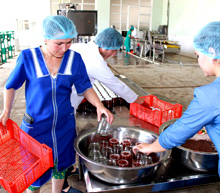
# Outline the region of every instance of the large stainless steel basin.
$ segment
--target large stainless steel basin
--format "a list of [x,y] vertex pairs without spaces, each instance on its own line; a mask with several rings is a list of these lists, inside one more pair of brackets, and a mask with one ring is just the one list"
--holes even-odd
[[[157,153],[153,154],[153,162],[155,163],[146,166],[136,167],[124,167],[110,166],[99,163],[92,160],[88,157],[88,146],[90,142],[95,142],[100,141],[101,136],[97,134],[95,129],[90,129],[79,134],[74,143],[75,149],[77,153],[82,159],[89,172],[90,172],[95,176],[100,179],[106,182],[116,184],[123,184],[134,183],[139,181],[144,178],[150,178],[157,170],[163,161],[167,160],[170,156],[171,150],[165,152]],[[110,138],[113,137],[118,139],[121,141],[126,138],[131,138],[132,143],[139,142],[143,142],[152,143],[157,139],[158,135],[150,131],[149,131],[134,127],[112,126],[108,137]]]

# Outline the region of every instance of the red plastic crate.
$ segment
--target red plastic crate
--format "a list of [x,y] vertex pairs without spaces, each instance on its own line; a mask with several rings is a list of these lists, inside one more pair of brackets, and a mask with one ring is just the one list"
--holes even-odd
[[13,121],[9,119],[5,128],[0,122],[0,183],[4,188],[6,190],[11,193],[20,193],[24,191],[43,174],[51,167],[53,167],[53,160],[52,149],[45,145],[40,143],[34,139],[25,132],[19,128],[17,124]]
[[165,122],[172,119],[181,117],[182,113],[182,107],[184,107],[180,104],[171,104],[167,102],[160,100],[155,96],[153,95],[150,95],[146,96],[140,97],[145,99],[145,102],[149,104],[151,108],[147,108],[143,105],[142,105],[135,103],[131,103],[130,106],[130,115],[132,115],[138,118],[157,126],[159,126]]

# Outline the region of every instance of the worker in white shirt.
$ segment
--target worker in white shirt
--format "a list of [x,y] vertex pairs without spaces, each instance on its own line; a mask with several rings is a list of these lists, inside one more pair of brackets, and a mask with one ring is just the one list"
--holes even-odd
[[[116,94],[122,98],[128,103],[133,103],[133,102],[137,103],[142,104],[144,99],[141,98],[132,90],[124,83],[116,77],[108,66],[106,61],[110,56],[114,56],[123,43],[123,39],[120,33],[116,30],[112,28],[106,28],[96,36],[95,40],[90,42],[86,44],[82,43],[76,43],[71,45],[70,49],[71,49],[77,52],[81,55],[86,67],[87,72],[90,80],[93,85],[96,79],[97,80],[106,86]],[[76,91],[74,87],[72,89],[71,101],[72,105],[76,110],[81,102],[84,98],[83,96],[79,96]]]
[[[110,57],[115,55],[117,51],[121,47],[123,43],[123,39],[120,33],[116,30],[112,28],[106,28],[96,36],[95,40],[88,43],[87,44],[83,43],[78,43],[72,44],[70,48],[76,52],[80,53],[85,64],[86,68],[91,84],[94,84],[97,80],[107,87],[122,98],[128,103],[133,103],[133,102],[141,104],[145,101],[141,98],[124,83],[116,77],[108,66],[106,61]],[[83,96],[77,94],[75,87],[73,85],[72,90],[71,99],[71,103],[76,112],[76,110],[84,98]],[[68,189],[67,177],[64,183],[63,189]],[[72,171],[68,171],[69,176],[74,175],[75,167]],[[73,166],[71,169],[72,170]]]

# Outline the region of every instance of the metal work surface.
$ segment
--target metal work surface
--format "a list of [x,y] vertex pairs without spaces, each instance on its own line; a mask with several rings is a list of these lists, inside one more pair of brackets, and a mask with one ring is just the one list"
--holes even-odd
[[[136,191],[140,193],[145,192],[155,192],[165,190],[171,190],[179,188],[189,187],[194,186],[217,182],[219,181],[218,173],[206,173],[198,172],[188,169],[181,165],[176,161],[175,155],[171,155],[171,157],[168,161],[163,163],[158,170],[156,174],[149,179],[149,178],[144,179],[137,183],[120,185],[110,184],[101,180],[97,178],[87,170],[82,161],[80,161],[82,168],[83,169],[79,171],[84,178],[86,186],[87,192],[118,192],[122,193],[124,192],[128,193]],[[138,119],[134,117],[129,115],[129,109],[125,106],[115,106],[112,111],[114,114],[115,119],[112,125],[134,126],[139,127],[143,129],[147,129],[157,133],[159,132],[159,128],[148,123],[144,121]],[[80,132],[87,129],[96,127],[98,123],[95,112],[89,113],[77,113],[77,122],[78,132]],[[141,96],[145,96],[149,94],[133,82],[124,77],[118,76],[124,82],[138,94]]]
[[124,192],[128,193],[131,192],[138,191],[139,193],[154,192],[165,190],[169,190],[173,189],[193,186],[200,185],[213,182],[217,182],[219,179],[217,174],[210,174],[194,172],[185,168],[181,166],[177,163],[171,158],[168,163],[164,163],[158,170],[156,175],[151,177],[150,179],[144,179],[138,183],[121,185],[110,184],[100,180],[91,174],[83,164],[83,172],[87,190],[87,192],[118,192],[122,193]]
[[116,75],[116,77],[117,77],[129,87],[139,96],[145,96],[149,95],[149,93],[143,89],[133,82],[125,77],[124,75]]

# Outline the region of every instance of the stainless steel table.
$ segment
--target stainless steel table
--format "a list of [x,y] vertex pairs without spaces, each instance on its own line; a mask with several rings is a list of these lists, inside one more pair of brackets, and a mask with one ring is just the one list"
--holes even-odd
[[170,163],[166,163],[161,166],[158,171],[156,175],[149,179],[144,179],[138,183],[121,185],[112,184],[102,181],[91,174],[83,164],[83,172],[87,190],[88,193],[96,192],[96,193],[100,192],[117,193],[117,192],[124,193],[131,193],[136,192],[140,193],[153,192],[168,190],[170,190],[178,188],[182,188],[199,185],[215,182],[219,181],[218,174],[204,174],[196,172],[191,171],[176,164],[175,165],[175,160],[170,159]]

